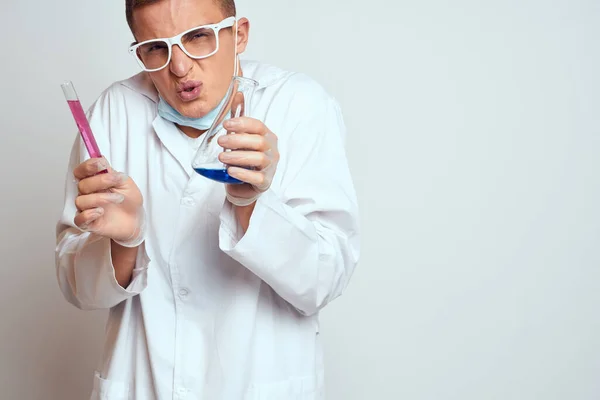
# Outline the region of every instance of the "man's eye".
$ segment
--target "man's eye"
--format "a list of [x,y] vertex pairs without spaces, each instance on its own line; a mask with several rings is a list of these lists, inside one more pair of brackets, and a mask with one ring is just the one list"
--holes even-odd
[[154,45],[149,45],[147,46],[145,51],[146,53],[150,53],[163,50],[165,49],[165,46],[162,44],[152,44]]

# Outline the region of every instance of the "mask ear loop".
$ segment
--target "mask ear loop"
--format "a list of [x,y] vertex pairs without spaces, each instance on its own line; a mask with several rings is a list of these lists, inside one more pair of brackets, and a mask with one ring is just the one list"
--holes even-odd
[[234,76],[238,76],[238,70],[239,60],[237,51],[238,33],[238,21],[236,17],[235,26],[235,33],[234,52]]

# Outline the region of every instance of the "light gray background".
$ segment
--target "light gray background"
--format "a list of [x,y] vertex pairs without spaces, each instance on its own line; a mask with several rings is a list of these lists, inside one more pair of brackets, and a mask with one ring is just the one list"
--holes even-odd
[[[600,182],[598,178],[600,138],[600,91],[598,41],[600,34],[600,3],[596,0],[410,1],[240,0],[239,10],[253,22],[248,57],[311,74],[341,101],[349,130],[348,152],[362,211],[363,257],[347,293],[323,312],[329,400],[428,399],[600,399]],[[76,130],[59,86],[65,78],[74,81],[86,109],[107,85],[139,71],[126,51],[131,39],[124,18],[124,1],[27,1],[3,0],[0,117],[2,182],[0,292],[0,398],[13,400],[87,399],[93,369],[100,352],[105,312],[82,312],[67,304],[58,290],[54,267],[54,225],[60,212],[68,153]]]

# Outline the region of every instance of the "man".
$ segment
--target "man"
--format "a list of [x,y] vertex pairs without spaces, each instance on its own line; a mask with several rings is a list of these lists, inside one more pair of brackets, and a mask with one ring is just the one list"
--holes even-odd
[[[322,356],[318,318],[319,310],[343,292],[354,270],[359,254],[357,203],[344,152],[345,130],[338,104],[320,86],[306,76],[253,62],[238,61],[248,42],[249,22],[244,17],[236,21],[234,0],[126,0],[127,18],[136,41],[130,50],[144,71],[129,79],[110,85],[87,114],[104,158],[90,159],[79,137],[74,145],[68,171],[64,210],[57,227],[56,265],[59,285],[67,300],[81,309],[109,309],[104,354],[95,374],[92,399],[120,400],[185,399],[262,399],[320,399],[324,397]],[[230,119],[223,125],[231,134],[219,138],[219,145],[230,151],[219,154],[230,175],[246,183],[229,186],[200,176],[191,169],[192,156],[226,93],[234,73],[258,81],[250,116]],[[202,39],[211,44],[201,51],[189,44]]]

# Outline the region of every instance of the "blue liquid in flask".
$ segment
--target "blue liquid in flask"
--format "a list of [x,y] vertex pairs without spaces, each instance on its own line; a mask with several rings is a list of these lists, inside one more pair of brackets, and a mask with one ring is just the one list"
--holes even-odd
[[216,168],[218,169],[210,168],[194,168],[195,171],[202,176],[220,182],[230,184],[240,184],[245,183],[230,176],[225,168]]

